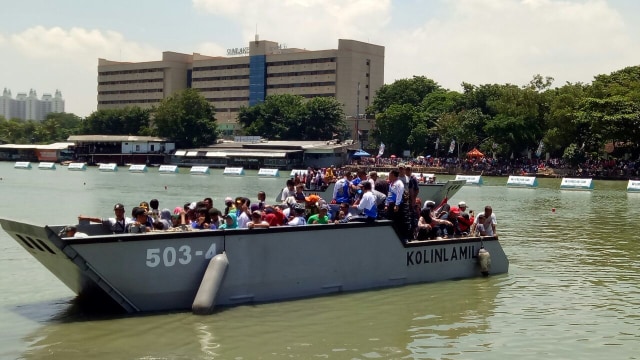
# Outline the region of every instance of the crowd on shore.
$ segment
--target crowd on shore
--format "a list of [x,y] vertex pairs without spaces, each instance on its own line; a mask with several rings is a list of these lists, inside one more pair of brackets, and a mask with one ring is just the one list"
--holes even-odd
[[503,176],[514,175],[539,174],[578,177],[582,177],[606,179],[631,179],[640,177],[640,161],[619,159],[589,159],[576,166],[572,166],[560,158],[541,159],[524,157],[511,159],[498,159],[487,157],[478,157],[463,159],[452,157],[440,157],[436,158],[429,156],[415,159],[387,158],[379,158],[371,157],[356,159],[350,165],[358,167],[395,167],[400,163],[408,163],[415,167],[439,169],[443,173],[481,173],[487,175]]

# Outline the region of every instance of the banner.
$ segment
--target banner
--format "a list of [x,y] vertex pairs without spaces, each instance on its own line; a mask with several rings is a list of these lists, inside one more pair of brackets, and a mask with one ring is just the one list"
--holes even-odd
[[439,146],[439,138],[437,138],[435,142],[435,150],[438,150]]
[[385,147],[384,143],[381,143],[380,146],[379,151],[377,156],[378,158],[382,156],[384,152]]
[[450,154],[454,152],[455,148],[455,141],[456,140],[452,139],[449,149],[449,152]]

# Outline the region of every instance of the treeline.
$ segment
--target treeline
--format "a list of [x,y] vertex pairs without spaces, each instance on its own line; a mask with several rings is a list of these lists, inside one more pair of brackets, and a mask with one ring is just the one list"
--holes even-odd
[[540,148],[542,154],[548,153],[553,157],[562,157],[570,163],[577,164],[589,157],[598,157],[602,155],[605,144],[613,144],[618,150],[618,154],[630,153],[638,157],[640,138],[640,66],[633,66],[605,75],[598,75],[591,84],[567,83],[560,87],[552,88],[553,78],[537,75],[526,85],[497,84],[475,85],[464,83],[462,93],[441,88],[434,80],[423,77],[399,80],[380,89],[373,103],[367,110],[368,114],[376,117],[376,129],[370,134],[374,143],[383,142],[391,153],[400,153],[404,150],[410,150],[413,155],[447,155],[452,139],[457,142],[453,155],[458,157],[475,146],[485,153],[505,158],[536,152]]
[[176,146],[185,148],[203,146],[215,143],[218,136],[218,130],[215,118],[215,109],[197,90],[187,89],[163,100],[158,106],[151,109],[144,109],[137,107],[131,107],[120,109],[109,109],[96,111],[83,119],[73,114],[63,113],[50,113],[43,122],[14,119],[7,120],[0,116],[0,139],[6,142],[20,144],[28,143],[35,144],[43,144],[66,141],[70,135],[122,135],[155,136],[164,137],[176,142]]

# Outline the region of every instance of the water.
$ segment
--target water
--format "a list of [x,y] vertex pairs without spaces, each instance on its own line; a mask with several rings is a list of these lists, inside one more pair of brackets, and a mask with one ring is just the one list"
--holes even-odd
[[[507,358],[530,359],[640,359],[640,262],[637,227],[634,222],[640,215],[640,194],[626,194],[626,182],[595,181],[594,192],[559,191],[560,179],[539,179],[539,189],[506,189],[506,178],[486,178],[482,187],[466,186],[451,202],[463,200],[478,212],[487,204],[493,205],[498,221],[498,232],[511,264],[509,274],[492,277],[452,281],[294,301],[226,308],[209,316],[195,316],[188,312],[131,316],[100,316],[81,314],[70,302],[74,295],[5,233],[0,231],[0,359],[325,359],[488,359]],[[284,179],[257,179],[255,171],[239,178],[222,177],[220,169],[205,177],[186,174],[164,175],[151,168],[147,174],[132,174],[123,169],[116,173],[102,173],[93,167],[84,172],[73,172],[62,166],[54,171],[13,169],[13,163],[0,163],[0,216],[44,224],[63,224],[75,222],[77,215],[111,216],[114,202],[122,202],[129,210],[141,201],[159,198],[161,207],[172,208],[210,195],[216,207],[222,207],[224,197],[246,195],[254,200],[258,190],[265,190],[269,200],[283,187]]]

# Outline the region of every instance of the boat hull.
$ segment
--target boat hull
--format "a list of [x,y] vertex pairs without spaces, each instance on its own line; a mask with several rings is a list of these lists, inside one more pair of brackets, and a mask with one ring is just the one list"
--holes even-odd
[[[235,305],[245,303],[274,301],[411,284],[482,276],[476,255],[482,246],[490,252],[492,260],[490,274],[507,273],[509,264],[497,238],[468,238],[434,241],[402,242],[388,220],[371,224],[359,223],[247,230],[164,232],[156,232],[147,234],[95,235],[88,238],[59,239],[55,227],[40,227],[0,218],[1,225],[12,237],[77,294],[90,293],[111,298],[128,312],[182,310],[191,308],[210,260],[214,255],[223,253],[227,256],[229,264],[215,298],[216,305]],[[98,225],[89,225],[83,230],[95,234]]]

